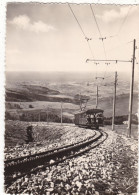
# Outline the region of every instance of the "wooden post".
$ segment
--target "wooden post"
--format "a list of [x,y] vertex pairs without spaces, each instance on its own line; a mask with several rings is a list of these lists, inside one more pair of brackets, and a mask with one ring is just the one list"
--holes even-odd
[[133,100],[133,94],[134,80],[134,72],[135,58],[135,53],[136,45],[136,41],[134,38],[133,49],[133,54],[132,69],[131,81],[130,88],[130,94],[129,105],[129,109],[128,124],[128,136],[131,137],[131,126],[132,114]]
[[97,84],[96,91],[96,109],[98,106],[98,86]]
[[115,113],[116,99],[116,92],[117,78],[117,72],[115,72],[115,77],[114,88],[113,101],[113,111],[112,124],[112,130],[114,130],[115,126],[114,127],[115,121]]

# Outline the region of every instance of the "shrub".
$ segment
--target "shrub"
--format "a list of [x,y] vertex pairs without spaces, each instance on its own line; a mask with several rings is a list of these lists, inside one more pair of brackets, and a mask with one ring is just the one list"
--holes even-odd
[[30,103],[29,108],[34,108]]

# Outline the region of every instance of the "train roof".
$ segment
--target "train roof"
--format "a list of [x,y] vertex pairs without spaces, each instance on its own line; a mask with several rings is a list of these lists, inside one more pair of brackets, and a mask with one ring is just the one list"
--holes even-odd
[[86,114],[91,114],[101,113],[105,112],[101,109],[90,109],[86,111]]
[[81,111],[77,113],[74,114],[76,115],[85,113],[88,114],[92,114],[103,113],[104,111],[105,110],[94,108],[96,109],[90,109],[85,111]]

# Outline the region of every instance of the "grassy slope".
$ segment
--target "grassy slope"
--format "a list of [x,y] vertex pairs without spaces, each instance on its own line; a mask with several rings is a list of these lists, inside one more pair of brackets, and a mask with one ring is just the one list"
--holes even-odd
[[[126,94],[122,95],[117,95],[116,104],[116,116],[126,115],[128,114],[129,98],[129,94]],[[113,104],[113,98],[111,97],[107,97],[99,99],[99,102],[98,107],[103,109],[104,110],[104,114],[107,118],[108,117],[112,116]],[[137,113],[138,111],[138,94],[134,94],[133,105],[133,114]],[[87,108],[91,108],[94,104],[95,106],[95,100],[93,101],[88,102],[88,104]]]

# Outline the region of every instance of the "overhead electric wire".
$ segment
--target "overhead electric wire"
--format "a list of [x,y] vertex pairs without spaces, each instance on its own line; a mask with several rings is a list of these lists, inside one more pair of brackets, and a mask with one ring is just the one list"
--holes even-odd
[[81,25],[80,24],[80,23],[77,18],[74,12],[69,3],[68,4],[68,5],[77,23],[83,35],[86,40],[90,51],[93,58],[94,60],[94,55],[90,45],[89,42],[89,40],[92,40],[88,38],[87,37]]
[[94,19],[99,32],[100,36],[101,38],[102,36],[102,35],[99,27],[96,19],[95,14],[91,5],[90,3],[90,6]]
[[91,54],[93,58],[94,59],[95,59],[94,56],[94,54],[91,48],[89,41],[87,41],[89,49],[90,49]]
[[127,44],[132,43],[133,43],[133,39],[132,41],[124,42],[115,47],[112,48],[106,51],[107,53],[111,52],[109,53],[114,52],[112,51],[120,48],[125,47],[126,47]]
[[117,36],[118,35],[114,35],[110,36],[105,37],[107,38],[112,38]]
[[[91,5],[90,3],[90,5],[91,11],[93,16],[98,30],[100,37],[101,39],[102,37],[102,44],[104,52],[104,54],[107,61],[106,49],[105,48],[105,44],[104,44],[102,35],[98,24],[96,18],[94,11]],[[104,77],[102,77],[105,78],[105,75],[107,70],[105,69],[104,73]],[[102,83],[104,80],[103,78],[102,80],[100,84],[101,86],[102,84]]]
[[[108,69],[108,65],[107,64],[105,69],[104,67],[104,74],[103,78],[105,78],[101,81],[100,85],[102,85],[103,82],[106,77],[107,69]],[[106,63],[105,62],[105,64],[106,64]]]
[[[103,38],[98,24],[96,18],[94,11],[91,5],[90,3],[90,5],[91,11],[93,16],[98,30],[100,35],[100,38]],[[107,58],[105,47],[103,40],[102,39],[103,45],[103,47],[106,60]]]
[[94,64],[96,65],[95,78],[95,80],[94,85],[98,86],[98,80],[97,79],[98,75],[97,71],[98,73],[98,67],[99,63],[95,62]]
[[107,62],[105,61],[112,62],[116,62],[114,63],[121,62],[133,62],[130,60],[119,60],[115,59],[111,60],[113,59],[106,60],[92,59],[87,59],[86,62],[91,61],[95,61],[93,62],[97,61],[97,62],[99,61],[103,62],[103,61]]
[[68,5],[75,19],[79,26],[79,27],[81,30],[85,38],[86,36],[78,20],[71,7],[69,3],[68,4]]
[[[103,41],[105,39],[108,39],[116,37],[118,35],[114,35],[110,36],[107,36],[103,37]],[[96,37],[93,36],[92,39],[96,39],[100,39],[100,37],[98,38],[98,36]]]
[[104,78],[106,78],[106,72],[107,74],[108,65],[111,63],[106,64],[105,62],[106,66],[106,68],[104,74]]
[[103,46],[105,56],[106,60],[107,58],[105,47],[104,42],[102,40]]
[[124,25],[126,21],[130,11],[132,9],[132,5],[131,7],[129,7],[128,11],[121,24],[119,30],[118,29],[117,35],[119,35],[119,32],[120,34],[122,27],[123,29],[123,25]]

